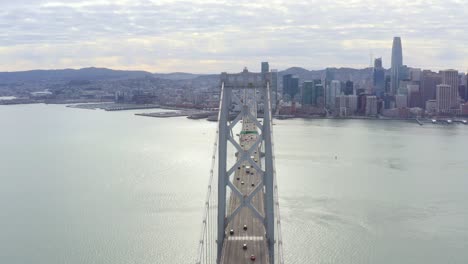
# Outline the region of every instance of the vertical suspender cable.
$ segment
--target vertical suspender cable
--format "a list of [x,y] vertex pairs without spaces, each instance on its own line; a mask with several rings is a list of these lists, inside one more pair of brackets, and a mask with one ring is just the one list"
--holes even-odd
[[[210,202],[212,191],[212,186],[214,170],[219,134],[218,128],[216,131],[214,144],[212,154],[212,158],[210,174],[209,179],[208,189],[206,195],[204,211],[200,238],[199,243],[198,255],[197,257],[196,264],[201,264],[203,259],[203,250],[205,250],[205,259],[209,258],[209,248],[207,244],[207,240],[213,239],[208,232],[209,232],[208,224],[210,217],[209,213],[210,207]],[[219,123],[219,116],[218,121]]]

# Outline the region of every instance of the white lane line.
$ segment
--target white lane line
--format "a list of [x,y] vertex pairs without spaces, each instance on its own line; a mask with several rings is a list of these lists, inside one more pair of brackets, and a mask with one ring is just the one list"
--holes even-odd
[[229,235],[228,240],[241,241],[239,240],[252,241],[262,241],[263,239],[263,237],[261,236],[230,236]]

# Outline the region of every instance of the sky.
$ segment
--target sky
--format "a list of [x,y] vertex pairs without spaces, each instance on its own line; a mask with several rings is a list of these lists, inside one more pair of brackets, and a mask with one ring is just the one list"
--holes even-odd
[[465,72],[468,67],[468,0],[338,0],[334,1],[316,0],[191,0],[185,1],[167,0],[0,0],[0,71],[17,71],[35,69],[52,69],[98,67],[166,72],[218,73],[223,71],[240,72],[245,65],[252,71],[260,71],[260,61],[270,61],[270,67],[282,70],[296,65],[310,70],[328,67],[342,67],[365,68],[371,64],[372,58],[382,57],[384,66],[390,68],[392,38],[397,35],[402,38],[404,64],[413,67],[438,70],[452,68]]

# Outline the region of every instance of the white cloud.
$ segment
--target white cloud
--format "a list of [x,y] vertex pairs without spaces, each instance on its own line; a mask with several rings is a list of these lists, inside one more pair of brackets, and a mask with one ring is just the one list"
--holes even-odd
[[402,37],[405,63],[411,66],[427,68],[466,68],[468,45],[468,10],[462,1],[433,0],[429,1],[415,0],[374,1],[366,0],[338,0],[334,1],[304,0],[292,1],[280,0],[240,1],[216,0],[173,1],[167,0],[18,0],[3,4],[0,13],[0,70],[24,70],[34,68],[51,68],[97,66],[165,71],[214,72],[228,70],[239,70],[244,64],[256,69],[260,60],[269,60],[272,66],[279,69],[291,66],[301,66],[307,68],[323,68],[329,66],[341,66],[364,67],[369,64],[369,53],[383,57],[384,65],[389,66],[392,38],[396,34]]

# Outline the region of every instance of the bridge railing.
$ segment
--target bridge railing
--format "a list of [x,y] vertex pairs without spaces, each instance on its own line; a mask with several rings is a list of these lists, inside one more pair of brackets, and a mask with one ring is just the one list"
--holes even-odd
[[[217,247],[216,243],[217,229],[217,177],[215,177],[215,171],[217,162],[217,154],[219,134],[219,130],[216,130],[211,159],[211,164],[208,183],[203,212],[203,218],[201,226],[201,231],[197,255],[196,264],[215,264],[217,256]],[[218,120],[220,120],[220,113],[218,113]]]
[[[270,124],[271,139],[272,151],[273,169],[274,191],[275,215],[276,226],[275,235],[275,263],[284,264],[284,260],[283,241],[282,236],[281,219],[279,203],[278,187],[277,182],[277,178],[275,156],[275,147],[273,133],[273,118]],[[270,96],[271,96],[270,86],[268,86],[269,91],[267,93],[266,103],[269,104],[269,109],[271,109],[271,100]]]

